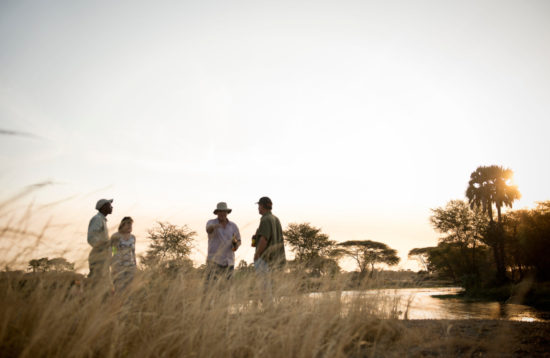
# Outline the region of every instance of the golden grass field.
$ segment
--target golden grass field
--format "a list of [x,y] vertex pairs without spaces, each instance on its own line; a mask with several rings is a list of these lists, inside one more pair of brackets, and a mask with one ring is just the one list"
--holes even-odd
[[265,299],[254,274],[236,276],[231,283],[205,289],[203,277],[195,271],[171,276],[150,271],[139,273],[132,286],[122,293],[103,292],[74,284],[75,273],[13,274],[3,273],[0,282],[0,356],[5,357],[455,357],[548,356],[550,331],[549,324],[497,321],[427,321],[397,320],[396,299],[382,296],[364,295],[341,296],[339,287],[346,285],[338,277],[322,279],[320,290],[330,289],[332,294],[310,295],[300,289],[303,279],[286,273],[274,278],[273,300]]

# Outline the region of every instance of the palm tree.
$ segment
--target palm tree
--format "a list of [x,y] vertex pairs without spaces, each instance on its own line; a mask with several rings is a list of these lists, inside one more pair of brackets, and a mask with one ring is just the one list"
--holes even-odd
[[[470,179],[466,193],[471,208],[477,207],[481,207],[483,212],[488,214],[490,222],[488,236],[488,244],[492,247],[497,268],[497,280],[503,282],[506,278],[504,258],[504,242],[502,226],[502,218],[501,211],[503,206],[512,207],[513,202],[521,197],[520,193],[516,185],[510,183],[513,176],[513,171],[499,166],[493,165],[491,166],[481,166],[471,173]],[[495,225],[493,211],[493,204],[497,212],[497,225]]]

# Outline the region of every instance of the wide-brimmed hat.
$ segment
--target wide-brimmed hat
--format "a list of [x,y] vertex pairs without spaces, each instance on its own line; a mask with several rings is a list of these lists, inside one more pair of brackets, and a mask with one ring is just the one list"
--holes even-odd
[[218,211],[224,211],[228,213],[231,213],[232,209],[231,209],[227,207],[227,203],[223,202],[219,202],[217,205],[217,206],[213,213],[216,214],[217,214]]
[[108,203],[112,203],[113,201],[113,199],[100,199],[96,204],[95,208],[97,209],[95,210],[100,210],[104,205]]

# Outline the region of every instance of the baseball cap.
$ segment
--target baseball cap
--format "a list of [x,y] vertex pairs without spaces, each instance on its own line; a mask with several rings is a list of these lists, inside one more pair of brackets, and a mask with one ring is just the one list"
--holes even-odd
[[100,199],[96,204],[95,208],[97,209],[95,210],[100,210],[104,205],[108,203],[112,203],[113,201],[113,199]]
[[263,198],[262,196],[256,204],[259,204],[267,208],[271,208],[272,206],[272,202],[270,198],[265,196]]

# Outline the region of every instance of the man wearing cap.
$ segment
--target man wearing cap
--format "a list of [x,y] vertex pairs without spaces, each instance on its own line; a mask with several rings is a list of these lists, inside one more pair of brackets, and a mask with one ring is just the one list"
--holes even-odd
[[259,226],[254,237],[256,244],[256,249],[254,257],[254,264],[257,271],[262,272],[272,271],[282,267],[286,262],[282,228],[279,219],[272,214],[272,200],[268,197],[263,197],[257,202],[259,213],[262,215]]
[[225,202],[219,202],[213,213],[218,217],[215,219],[209,220],[206,225],[206,229],[208,236],[207,274],[207,282],[209,283],[216,280],[220,277],[230,278],[234,269],[235,252],[241,244],[241,238],[237,225],[227,219],[227,215],[232,211]]
[[88,243],[93,247],[89,255],[89,269],[90,271],[88,276],[91,280],[94,287],[100,284],[107,290],[110,285],[109,262],[110,261],[109,238],[106,216],[112,213],[113,208],[112,205],[113,199],[101,199],[96,204],[96,209],[98,213],[92,217],[89,223],[87,238]]

